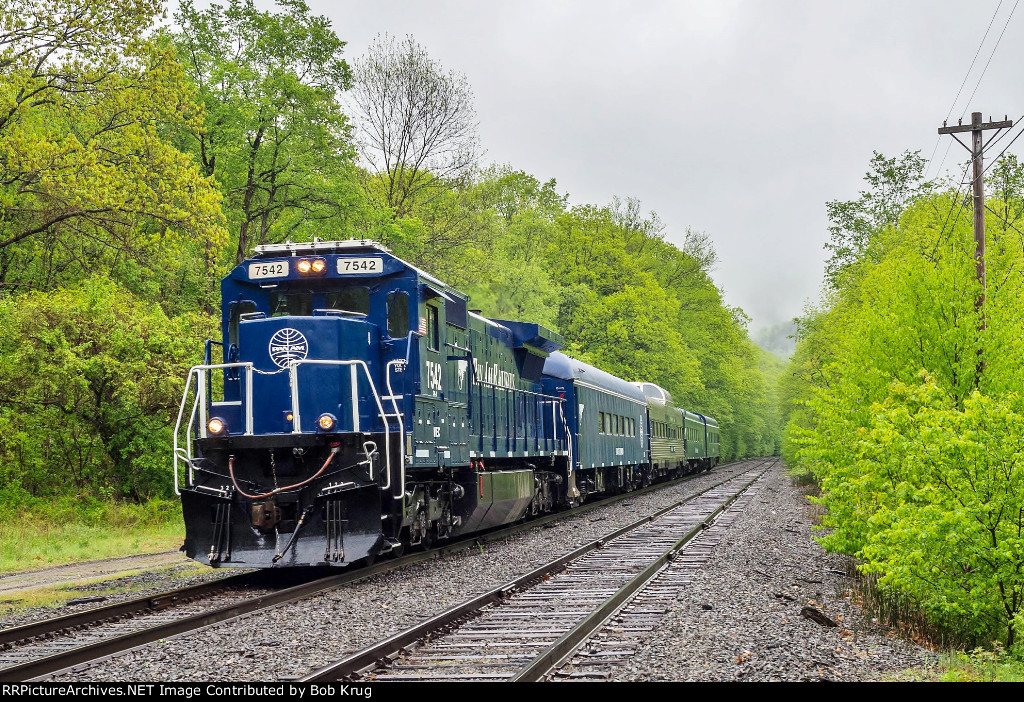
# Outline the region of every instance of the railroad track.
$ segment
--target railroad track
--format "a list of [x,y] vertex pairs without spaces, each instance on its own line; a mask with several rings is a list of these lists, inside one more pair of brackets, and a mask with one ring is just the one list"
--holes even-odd
[[552,667],[542,678],[547,681],[580,680],[609,680],[615,670],[629,662],[648,634],[658,627],[690,586],[696,573],[709,559],[729,528],[756,495],[756,485],[741,494],[729,508],[720,514],[709,529],[705,530],[676,557],[668,561],[651,580],[610,617],[603,619],[598,626],[591,627],[590,635],[556,666]]
[[[708,559],[717,537],[703,538],[704,532],[713,531],[716,520],[778,461],[769,458],[695,495],[567,554],[517,579],[456,606],[420,624],[303,677],[304,682],[372,680],[377,681],[471,680],[526,681],[580,677],[607,677],[615,664],[629,657],[644,632],[653,629],[687,581],[687,574]],[[607,627],[615,636],[599,636]],[[716,533],[725,532],[725,522]]]
[[615,502],[691,480],[699,476],[690,476],[588,504],[567,513],[556,513],[438,547],[426,552],[414,553],[366,567],[318,577],[284,588],[268,583],[267,576],[286,573],[297,578],[294,571],[266,571],[230,576],[217,581],[160,593],[0,631],[0,683],[36,679],[61,671],[86,667],[93,662],[109,658],[129,649],[224,621],[259,610],[303,599],[363,579],[466,548],[476,543],[492,541],[566,517],[574,516]]

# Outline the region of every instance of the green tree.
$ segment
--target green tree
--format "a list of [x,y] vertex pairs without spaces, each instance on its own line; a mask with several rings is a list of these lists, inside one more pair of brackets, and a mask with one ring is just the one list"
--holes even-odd
[[924,173],[927,163],[919,152],[904,152],[901,156],[888,158],[876,151],[871,159],[868,172],[863,177],[869,188],[861,192],[859,198],[852,201],[830,201],[825,204],[830,223],[831,240],[824,245],[831,255],[826,265],[826,280],[835,285],[840,274],[850,266],[864,257],[874,234],[897,225],[902,214],[909,205],[932,188],[934,184],[924,181]]
[[821,484],[827,534],[821,541],[830,549],[858,556],[866,569],[880,574],[882,585],[912,598],[937,622],[948,624],[982,642],[999,635],[1010,645],[1018,639],[1024,588],[1024,564],[1020,555],[1024,501],[1019,440],[1024,373],[1021,369],[1024,280],[1024,236],[1020,219],[1021,178],[1013,160],[997,165],[996,197],[989,200],[987,221],[989,286],[983,311],[989,325],[981,330],[971,222],[956,215],[963,198],[958,191],[918,192],[889,224],[872,228],[858,257],[848,262],[821,306],[799,319],[798,346],[780,394],[790,406],[783,453],[797,465],[812,470]]
[[692,397],[702,386],[699,364],[672,323],[678,313],[678,302],[648,277],[603,297],[591,300],[574,315],[572,324],[566,331],[572,342],[571,352],[609,372],[631,381],[649,380],[665,387],[675,396]]
[[217,192],[210,181],[199,173],[191,157],[176,150],[161,137],[173,125],[184,128],[198,123],[199,115],[169,45],[146,34],[163,9],[160,0],[11,0],[0,7],[0,282],[8,290],[20,288],[46,289],[129,261],[163,273],[177,264],[163,251],[217,246],[224,236]]
[[349,124],[337,100],[340,93],[350,87],[352,74],[342,55],[345,43],[338,38],[325,17],[312,15],[303,0],[279,0],[280,13],[258,11],[251,0],[230,0],[226,8],[215,4],[200,12],[190,0],[184,0],[175,16],[182,30],[173,36],[180,56],[205,110],[205,120],[190,130],[185,145],[196,153],[205,174],[216,178],[224,194],[226,211],[235,241],[234,262],[240,263],[255,245],[280,242],[286,239],[343,238],[366,213],[362,211],[362,194],[357,181]]
[[890,496],[871,517],[868,538],[862,550],[870,570],[881,573],[881,584],[907,592],[939,621],[964,622],[981,638],[991,630],[993,622],[1000,624],[1007,646],[1013,646],[1024,619],[1024,422],[1024,406],[1016,394],[997,399],[975,392],[961,404],[940,389],[935,379],[922,372],[919,385],[894,384],[884,403],[875,406],[870,428],[864,438],[863,460],[870,463],[873,475],[887,479]]
[[487,168],[472,189],[470,204],[481,213],[477,218],[478,228],[487,230],[486,242],[480,242],[485,254],[474,259],[471,274],[465,276],[464,288],[471,294],[475,306],[485,309],[494,317],[538,322],[553,328],[558,326],[557,312],[561,293],[560,286],[549,273],[548,255],[548,241],[557,234],[556,220],[564,212],[567,197],[558,193],[556,181],[552,179],[543,184],[533,176],[506,166]]
[[80,492],[101,496],[108,488],[116,496],[138,500],[169,495],[171,479],[167,461],[171,451],[171,433],[188,368],[201,360],[203,339],[213,335],[217,323],[206,315],[186,314],[169,319],[158,306],[134,299],[128,292],[107,280],[93,277],[81,287],[0,299],[0,417],[0,463],[4,482],[41,497]]

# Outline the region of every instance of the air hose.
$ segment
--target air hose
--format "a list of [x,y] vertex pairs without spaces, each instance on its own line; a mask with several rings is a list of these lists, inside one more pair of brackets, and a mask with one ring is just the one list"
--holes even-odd
[[228,466],[229,474],[232,482],[239,494],[246,498],[253,500],[258,500],[267,498],[279,493],[296,489],[305,486],[320,476],[328,467],[340,449],[340,443],[333,446],[329,455],[324,463],[317,473],[303,481],[292,485],[276,488],[268,492],[257,495],[251,495],[242,490],[235,477],[233,469],[234,461],[234,456],[229,456]]

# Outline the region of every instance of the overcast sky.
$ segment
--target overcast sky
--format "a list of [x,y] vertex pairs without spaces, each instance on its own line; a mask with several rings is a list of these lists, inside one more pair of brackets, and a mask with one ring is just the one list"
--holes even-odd
[[[729,302],[746,310],[753,331],[791,318],[819,294],[827,236],[826,200],[856,198],[873,149],[892,156],[916,148],[929,158],[938,139],[936,131],[946,116],[999,2],[930,1],[828,2],[807,0],[620,2],[502,2],[421,0],[345,1],[308,0],[314,13],[329,16],[350,60],[362,55],[376,34],[411,35],[446,67],[466,74],[474,92],[486,162],[506,163],[544,180],[554,177],[573,203],[607,204],[613,196],[636,197],[666,223],[668,239],[679,242],[688,226],[709,233],[720,258],[713,275]],[[1017,0],[1004,0],[951,119],[976,109],[999,119],[1024,114],[1024,85],[1019,68],[1024,40],[1024,8],[1010,21],[973,100],[966,103]],[[967,152],[953,143],[942,170],[963,160]],[[951,140],[943,136],[931,169],[934,174]]]

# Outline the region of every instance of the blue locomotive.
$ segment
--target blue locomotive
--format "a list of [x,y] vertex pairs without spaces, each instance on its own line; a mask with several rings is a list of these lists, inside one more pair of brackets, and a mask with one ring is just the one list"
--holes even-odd
[[[718,428],[715,420],[674,407],[668,392],[650,383],[630,383],[559,353],[563,338],[538,324],[485,318],[468,309],[468,297],[367,240],[261,246],[222,281],[222,342],[207,341],[204,364],[191,368],[175,430],[174,482],[183,504],[187,556],[214,566],[261,567],[344,565],[521,520],[528,516],[579,505],[588,495],[629,490],[657,479],[713,467],[718,460]],[[222,363],[213,363],[215,345],[222,345]]]

